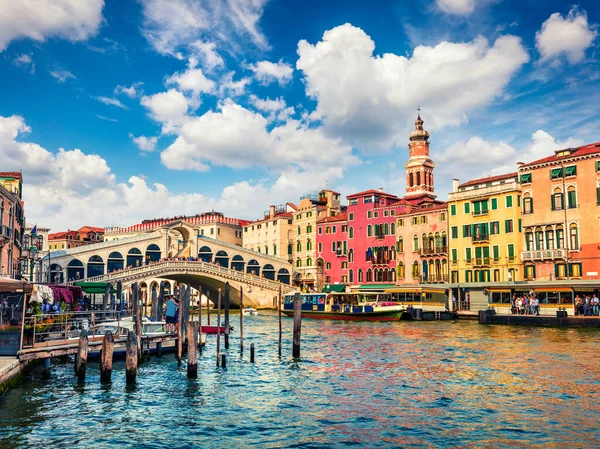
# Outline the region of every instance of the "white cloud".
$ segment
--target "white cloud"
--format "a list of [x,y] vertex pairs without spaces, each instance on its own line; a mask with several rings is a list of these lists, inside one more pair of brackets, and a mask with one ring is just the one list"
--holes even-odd
[[103,20],[102,11],[104,4],[104,0],[25,0],[11,1],[0,1],[0,52],[6,49],[10,42],[17,39],[29,38],[38,41],[43,41],[48,38],[57,37],[73,41],[83,41],[96,34]]
[[258,110],[264,113],[268,114],[268,121],[271,122],[276,120],[281,121],[288,121],[295,113],[294,107],[288,107],[282,96],[274,100],[270,99],[271,98],[262,99],[253,94],[249,96],[249,102]]
[[314,45],[303,40],[299,42],[297,68],[304,73],[307,94],[318,102],[312,118],[322,120],[324,128],[330,135],[341,136],[363,150],[367,148],[371,151],[387,150],[392,146],[404,146],[418,105],[422,106],[424,117],[430,130],[466,122],[468,112],[488,104],[501,95],[511,78],[529,58],[518,37],[508,35],[499,37],[491,46],[483,36],[466,43],[442,42],[434,47],[417,46],[410,58],[388,53],[381,56],[373,56],[375,43],[359,28],[346,24],[325,32],[321,41]]
[[71,78],[76,79],[75,75],[73,75],[70,71],[61,69],[57,69],[57,70],[50,71],[51,76],[58,80],[59,83],[63,83],[67,80]]
[[193,58],[192,58],[186,71],[182,72],[178,72],[167,78],[166,85],[177,85],[180,91],[192,93],[192,99],[195,107],[200,106],[200,95],[212,93],[215,91],[215,82],[207,78],[206,77],[201,69],[196,67],[197,61]]
[[113,118],[104,116],[102,115],[96,114],[96,117],[102,120],[112,122],[118,122],[118,120]]
[[129,136],[141,151],[150,152],[154,151],[157,143],[158,139],[157,137],[152,137],[140,136],[136,137],[130,133]]
[[180,48],[203,39],[198,39],[208,34],[226,44],[233,45],[234,37],[243,38],[249,37],[260,49],[268,49],[268,44],[258,25],[263,11],[266,0],[230,0],[226,1],[218,0],[172,0],[168,2],[161,0],[141,0],[143,7],[143,33],[155,50],[162,54],[167,54],[182,59]]
[[17,57],[13,59],[13,64],[17,66],[22,68],[32,74],[35,73],[35,64],[32,58],[32,53],[28,54],[22,54]]
[[216,68],[220,67],[224,67],[225,64],[223,59],[216,50],[216,44],[213,42],[205,42],[198,40],[189,45],[194,53],[198,56],[203,66],[207,71],[211,71]]
[[243,95],[247,86],[251,83],[251,79],[247,77],[242,78],[237,81],[232,80],[236,72],[231,71],[222,76],[219,82],[219,93],[223,96],[230,96],[237,97]]
[[120,85],[116,86],[114,90],[114,95],[118,95],[123,94],[127,95],[130,98],[134,98],[142,93],[139,88],[143,85],[143,82],[136,82],[130,86]]
[[188,102],[183,94],[175,89],[169,89],[168,91],[159,93],[149,96],[145,96],[141,98],[141,104],[148,109],[152,118],[158,122],[163,123],[163,133],[171,132],[185,120],[188,107]]
[[93,98],[106,105],[108,105],[118,107],[124,109],[129,109],[117,99],[103,96],[98,96]]
[[597,36],[597,32],[588,23],[586,13],[578,11],[577,8],[572,8],[565,19],[560,13],[554,13],[542,24],[542,28],[536,33],[536,47],[540,53],[543,61],[556,58],[565,55],[570,64],[574,64],[583,59],[585,55],[585,50],[589,48]]
[[473,12],[475,8],[476,4],[476,0],[436,0],[437,6],[443,11],[450,14],[459,15],[467,15]]
[[484,140],[480,136],[475,136],[464,142],[457,142],[450,146],[441,154],[435,157],[436,161],[442,163],[459,163],[462,165],[482,165],[482,156],[485,155],[485,164],[492,164],[503,163],[508,160],[513,159],[517,152],[513,147],[503,142],[492,143]]
[[275,63],[268,61],[260,61],[254,64],[250,64],[247,68],[253,72],[255,79],[264,85],[267,85],[276,82],[282,86],[289,83],[292,79],[293,73],[293,68],[288,64],[281,61]]

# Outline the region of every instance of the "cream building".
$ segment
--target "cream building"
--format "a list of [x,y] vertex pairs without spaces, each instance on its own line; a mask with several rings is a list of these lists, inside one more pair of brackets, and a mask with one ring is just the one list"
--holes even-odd
[[334,216],[341,212],[340,199],[340,194],[331,190],[322,190],[317,194],[307,194],[302,196],[293,218],[293,229],[294,235],[292,264],[294,268],[293,281],[294,285],[302,286],[308,290],[320,290],[323,285],[323,266],[317,266],[317,221],[330,216]]
[[264,214],[264,218],[245,225],[243,231],[243,247],[251,250],[278,257],[291,263],[293,254],[293,240],[294,236],[293,227],[293,214],[296,209],[293,204],[289,203],[285,205],[276,206],[272,205]]

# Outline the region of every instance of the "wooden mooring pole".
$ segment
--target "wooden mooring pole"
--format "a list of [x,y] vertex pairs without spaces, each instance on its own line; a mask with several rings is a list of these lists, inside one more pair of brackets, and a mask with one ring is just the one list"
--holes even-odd
[[210,296],[210,292],[207,288],[207,294],[206,292],[207,300],[207,325],[210,326],[211,322],[210,317],[211,319],[211,307]]
[[239,315],[240,321],[240,327],[239,331],[240,335],[240,353],[243,354],[244,346],[243,325],[243,313],[244,309],[243,300],[243,288],[244,287],[240,288],[240,311]]
[[254,343],[251,343],[250,348],[250,362],[253,363],[255,362],[255,348]]
[[199,301],[199,309],[198,326],[198,330],[199,338],[198,342],[199,346],[199,352],[202,352],[202,287],[200,286],[198,287]]
[[101,354],[101,364],[100,381],[103,383],[107,383],[111,381],[112,365],[113,354],[114,348],[114,338],[111,331],[106,331],[103,340]]
[[86,370],[88,353],[88,338],[86,330],[82,330],[81,335],[79,341],[78,351],[76,359],[76,366],[75,371],[79,382],[83,382],[85,379]]
[[278,304],[278,333],[279,331],[278,338],[278,354],[281,359],[282,353],[282,309],[281,311],[282,305],[282,288],[281,284],[279,289]]
[[122,290],[122,283],[123,282],[119,281],[117,283],[116,292],[117,312],[120,317],[121,314],[123,309]]
[[224,335],[225,349],[229,349],[229,335],[230,323],[229,316],[230,294],[230,285],[227,281],[225,288],[224,314],[224,328],[225,326]]
[[185,296],[183,290],[184,286],[181,286],[178,293],[179,306],[178,313],[177,339],[177,355],[178,365],[181,365],[182,360],[183,348],[183,323],[182,325],[183,317],[183,300]]
[[134,331],[129,331],[126,342],[126,382],[128,385],[132,385],[136,383],[138,360],[138,339]]
[[217,313],[217,344],[216,348],[217,368],[220,364],[220,325],[221,297],[221,290],[219,287],[218,294],[218,305],[217,303],[218,308]]
[[293,336],[293,350],[292,352],[293,358],[298,359],[300,358],[300,351],[301,329],[301,305],[302,307],[301,297],[299,292],[296,292],[294,300],[294,313]]
[[193,321],[188,322],[187,343],[187,354],[188,358],[187,373],[188,378],[197,378],[198,366],[197,367],[198,359],[198,328]]

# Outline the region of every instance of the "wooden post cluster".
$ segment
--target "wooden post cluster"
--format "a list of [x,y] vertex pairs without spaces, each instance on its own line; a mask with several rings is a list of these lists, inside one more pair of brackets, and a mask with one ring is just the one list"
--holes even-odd
[[116,290],[116,295],[117,307],[118,315],[120,315],[123,309],[122,292],[122,282],[118,280]]
[[177,340],[177,355],[178,365],[181,365],[182,360],[183,346],[183,328],[182,324],[183,318],[182,295],[183,296],[182,292],[183,286],[178,291],[179,308],[178,311],[178,317]]
[[84,382],[85,378],[87,364],[88,350],[88,340],[87,331],[83,330],[80,336],[77,357],[76,355],[75,372],[79,382]]
[[187,352],[188,357],[187,376],[190,378],[196,378],[198,370],[198,328],[194,322],[190,321],[188,324],[188,330],[187,337],[188,335]]
[[230,326],[229,315],[230,293],[230,285],[227,281],[225,288],[224,314],[224,324],[225,330],[224,328],[225,349],[229,349],[229,332]]
[[157,311],[156,318],[155,316],[156,321],[162,321],[163,313],[164,299],[165,281],[161,281],[159,287],[158,297],[157,302]]
[[111,382],[112,364],[114,346],[114,338],[111,331],[107,331],[104,336],[102,345],[101,358],[101,367],[100,380],[102,383]]
[[126,342],[126,382],[129,386],[136,383],[138,360],[138,338],[135,332],[129,331]]
[[219,287],[218,294],[218,300],[217,307],[218,305],[217,316],[217,338],[216,355],[217,361],[216,359],[217,367],[220,365],[220,332],[221,300],[221,290]]
[[299,292],[296,292],[294,300],[294,312],[293,335],[293,350],[292,352],[293,358],[298,359],[300,358],[300,351],[301,329],[301,305],[302,307],[301,297]]
[[159,321],[159,318],[157,317],[158,313],[158,299],[157,288],[156,284],[153,283],[151,287],[151,316],[155,321]]
[[141,309],[140,305],[141,295],[141,289],[136,281],[132,286],[132,302],[133,310],[134,330],[137,340],[138,362],[142,362],[142,352],[141,337],[142,333],[141,316]]

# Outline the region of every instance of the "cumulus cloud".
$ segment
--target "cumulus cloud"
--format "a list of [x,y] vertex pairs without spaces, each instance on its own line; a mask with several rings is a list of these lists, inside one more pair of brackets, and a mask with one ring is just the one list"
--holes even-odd
[[195,107],[200,106],[200,95],[215,92],[215,82],[207,78],[206,77],[201,69],[196,67],[197,61],[193,58],[192,58],[186,71],[182,72],[178,72],[167,78],[166,82],[167,86],[172,85],[176,85],[179,89],[181,91],[190,93]]
[[474,11],[476,4],[476,0],[436,0],[437,6],[443,11],[450,14],[457,15],[466,15],[470,14]]
[[232,80],[236,73],[232,71],[227,73],[222,76],[219,82],[219,94],[222,96],[238,97],[244,94],[247,86],[252,82],[251,78],[243,77],[236,81]]
[[102,96],[98,96],[93,98],[97,99],[96,100],[106,105],[118,107],[124,109],[128,109],[121,101],[115,98],[108,97]]
[[566,18],[559,13],[554,13],[542,24],[542,28],[536,33],[536,47],[540,54],[542,61],[555,59],[564,54],[570,64],[575,64],[584,58],[586,50],[590,47],[597,36],[597,32],[588,22],[586,13],[573,7]]
[[28,54],[22,54],[13,59],[13,64],[18,67],[20,67],[32,74],[35,73],[35,64],[32,58],[32,53]]
[[[203,36],[208,35],[218,39],[225,44],[231,44],[235,38],[248,38],[261,49],[268,49],[267,40],[260,30],[259,23],[267,0],[230,0],[226,2],[219,0],[172,0],[168,2],[161,0],[141,0],[143,8],[143,33],[155,50],[162,54],[167,54],[182,59],[180,49],[190,44],[204,41]],[[214,57],[211,62],[216,63]]]
[[292,79],[293,73],[293,68],[288,64],[281,61],[274,63],[266,60],[264,61],[260,61],[254,64],[250,64],[246,67],[253,72],[256,80],[265,86],[275,82],[282,86],[289,83]]
[[216,68],[225,66],[225,64],[223,59],[216,50],[216,44],[213,42],[206,42],[199,40],[190,44],[190,47],[193,52],[200,60],[203,66],[207,71],[211,71]]
[[144,152],[150,152],[154,151],[157,143],[158,139],[157,137],[147,137],[142,135],[137,137],[130,133],[129,136],[139,149]]
[[314,45],[303,40],[299,42],[296,68],[303,72],[307,94],[317,101],[317,106],[310,118],[321,121],[327,134],[343,137],[362,150],[379,151],[406,144],[407,123],[412,122],[418,105],[422,107],[430,130],[465,123],[468,112],[488,104],[501,95],[512,77],[529,59],[520,39],[510,35],[499,37],[492,45],[483,36],[466,43],[442,42],[434,47],[417,46],[410,58],[388,53],[381,56],[374,56],[375,43],[359,28],[346,24],[325,32],[321,41]]
[[148,109],[151,117],[156,121],[162,123],[164,133],[172,132],[177,127],[185,120],[189,105],[187,100],[182,93],[175,89],[169,89],[168,91],[159,93],[149,96],[145,96],[141,98],[141,104]]
[[76,79],[76,76],[71,73],[70,71],[62,69],[56,69],[58,70],[54,70],[50,71],[50,75],[56,79],[59,83],[63,83],[69,79]]
[[140,88],[143,84],[143,82],[137,82],[129,86],[121,85],[117,85],[114,90],[114,96],[118,95],[123,94],[130,98],[134,98],[141,94]]
[[282,96],[273,100],[269,98],[262,99],[253,94],[249,96],[249,102],[258,110],[268,115],[267,117],[269,122],[276,121],[288,121],[295,113],[294,107],[288,107]]
[[465,142],[457,142],[450,146],[441,154],[436,157],[436,161],[443,163],[449,162],[452,163],[458,163],[468,165],[482,165],[481,155],[485,155],[485,162],[491,164],[503,163],[513,158],[517,152],[513,147],[503,142],[492,143],[485,140],[478,136],[474,136]]
[[56,37],[74,41],[83,41],[96,34],[103,20],[102,11],[104,4],[104,0],[19,0],[0,2],[0,52],[6,49],[12,40],[27,38],[42,42],[49,38]]

